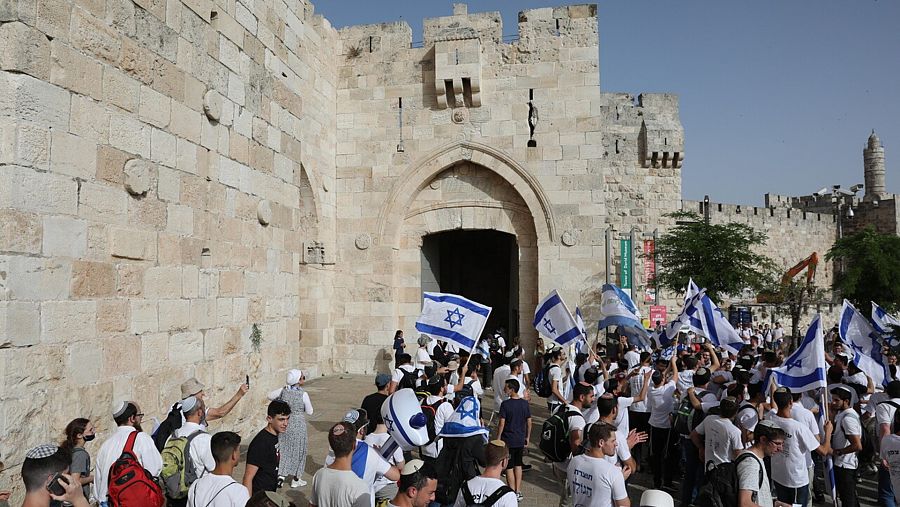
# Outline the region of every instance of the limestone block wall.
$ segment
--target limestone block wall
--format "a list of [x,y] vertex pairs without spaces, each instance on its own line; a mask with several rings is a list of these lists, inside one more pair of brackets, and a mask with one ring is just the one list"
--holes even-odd
[[[262,391],[282,383],[284,369],[297,364],[301,326],[311,329],[312,339],[328,333],[328,314],[322,307],[300,305],[329,291],[328,266],[301,265],[303,244],[312,240],[333,246],[336,65],[337,33],[302,0],[136,0],[24,0],[0,5],[0,291],[0,452],[10,465],[32,445],[60,438],[64,425],[73,417],[90,416],[104,433],[113,425],[108,411],[113,398],[135,399],[147,415],[163,416],[165,407],[177,399],[179,383],[193,375],[208,385],[213,405],[224,402],[249,373],[255,401],[245,401],[220,426],[246,430],[262,423]],[[263,339],[257,352],[248,338],[253,324],[260,326]],[[0,485],[18,484],[15,467],[0,476]],[[301,293],[302,270],[315,272]]]

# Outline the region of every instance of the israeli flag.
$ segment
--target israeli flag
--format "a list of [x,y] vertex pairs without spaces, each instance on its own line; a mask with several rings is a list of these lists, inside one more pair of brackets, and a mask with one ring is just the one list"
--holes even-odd
[[702,333],[702,327],[698,315],[697,303],[699,298],[705,295],[705,291],[698,291],[687,299],[679,315],[659,332],[654,332],[652,336],[660,347],[669,347],[677,342],[678,335],[686,326],[690,329],[699,329]]
[[883,337],[885,343],[892,347],[897,347],[900,343],[900,339],[894,336],[891,326],[900,326],[900,320],[889,314],[877,304],[872,301],[872,313],[871,317],[875,328]]
[[589,352],[589,347],[587,343],[587,338],[586,327],[584,321],[583,316],[579,307],[576,307],[575,316],[575,322],[581,334],[576,343],[576,349],[577,353],[588,354]]
[[790,388],[792,392],[805,392],[826,386],[826,378],[827,364],[825,360],[825,345],[824,334],[821,321],[821,316],[817,315],[808,329],[804,339],[794,353],[786,359],[782,366],[769,369],[777,385]]
[[641,322],[640,313],[630,297],[616,285],[606,283],[602,288],[600,306],[600,315],[599,328],[615,326],[623,331],[619,333],[628,336],[640,348],[650,348],[649,335]]
[[684,299],[685,304],[690,299],[701,292],[700,288],[697,285],[692,278],[689,278],[689,282],[686,288]]
[[707,337],[714,345],[737,355],[744,346],[743,340],[722,312],[705,293],[695,299],[696,316],[700,321],[703,335]]
[[415,324],[416,330],[433,338],[456,344],[467,351],[471,351],[480,337],[492,309],[486,306],[457,295],[449,294],[424,292],[422,312]]
[[844,299],[839,326],[839,335],[844,344],[850,347],[854,354],[852,360],[861,370],[871,377],[875,385],[885,385],[889,379],[882,356],[881,346],[878,333],[869,321],[850,303]]
[[533,325],[539,333],[553,340],[559,345],[564,346],[581,336],[581,332],[567,307],[557,291],[554,290],[538,304],[534,316]]

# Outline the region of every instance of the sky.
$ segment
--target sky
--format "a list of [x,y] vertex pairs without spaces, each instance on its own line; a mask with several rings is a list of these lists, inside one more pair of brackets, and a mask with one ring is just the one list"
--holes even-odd
[[[617,0],[599,2],[600,62],[601,90],[611,92],[665,92],[678,94],[685,139],[682,192],[684,199],[702,199],[707,193],[712,201],[762,206],[764,193],[808,195],[824,186],[840,184],[845,188],[863,181],[862,148],[874,128],[885,145],[888,192],[900,192],[900,0],[759,0],[739,2],[730,0]],[[452,2],[435,0],[317,0],[315,9],[336,27],[405,20],[412,26],[415,41],[422,40],[422,19],[452,14]],[[566,4],[563,0],[470,0],[468,12],[501,11],[505,34],[517,34],[517,13],[525,9]]]

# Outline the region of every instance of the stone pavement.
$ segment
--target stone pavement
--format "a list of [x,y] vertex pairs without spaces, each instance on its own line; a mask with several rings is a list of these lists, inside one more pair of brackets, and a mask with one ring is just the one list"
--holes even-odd
[[[293,489],[285,486],[281,491],[300,507],[306,507],[311,486],[311,476],[321,467],[328,450],[326,434],[331,425],[340,420],[349,408],[358,407],[363,397],[374,391],[374,376],[352,375],[335,375],[307,381],[306,387],[315,410],[314,416],[308,418],[309,438],[309,455],[306,466],[308,475],[304,478],[309,484],[303,488]],[[559,483],[553,477],[549,464],[544,463],[543,457],[533,442],[526,455],[525,462],[533,465],[533,469],[523,474],[523,493],[525,500],[519,505],[528,506],[550,506],[558,504]],[[640,496],[650,485],[648,474],[638,473],[628,486],[633,506],[638,506]],[[540,431],[540,427],[547,415],[547,410],[543,399],[533,396],[531,404],[534,426],[531,434],[536,438]],[[865,479],[860,485],[861,507],[875,506],[876,483]],[[490,390],[484,395],[484,415],[488,415],[493,407],[493,397]],[[249,443],[256,431],[242,435],[245,444]],[[239,481],[243,474],[243,464],[235,472],[235,478]],[[212,430],[216,431],[226,429],[214,423]],[[264,421],[260,421],[259,428],[265,425]],[[496,419],[493,425],[496,430]]]

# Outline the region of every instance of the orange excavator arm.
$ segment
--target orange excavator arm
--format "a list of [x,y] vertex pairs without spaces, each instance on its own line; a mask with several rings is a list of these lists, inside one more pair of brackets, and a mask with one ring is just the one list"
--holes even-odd
[[792,279],[805,269],[808,268],[807,275],[807,285],[811,285],[815,279],[815,275],[818,263],[818,256],[816,252],[813,252],[810,256],[802,260],[786,272],[782,278],[782,285],[785,286],[789,284]]

